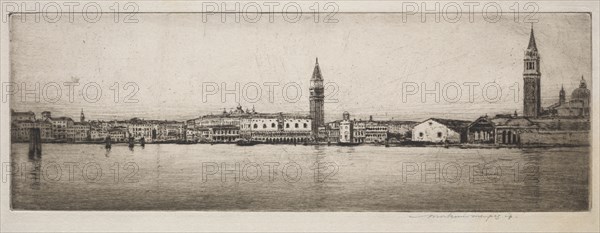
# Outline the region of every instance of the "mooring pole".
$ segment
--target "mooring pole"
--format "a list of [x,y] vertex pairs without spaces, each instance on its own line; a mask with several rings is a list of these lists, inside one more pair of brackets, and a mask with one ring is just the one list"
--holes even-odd
[[42,149],[41,140],[40,129],[38,128],[32,128],[31,127],[30,132],[29,156],[32,157],[36,156],[37,157],[41,157]]

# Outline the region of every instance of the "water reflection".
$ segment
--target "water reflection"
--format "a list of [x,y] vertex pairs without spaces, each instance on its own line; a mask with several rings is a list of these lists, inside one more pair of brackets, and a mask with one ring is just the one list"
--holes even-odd
[[538,152],[533,151],[529,150],[524,150],[524,163],[520,169],[522,174],[521,179],[523,183],[523,186],[521,190],[521,195],[529,202],[530,208],[535,209],[539,209],[540,205],[541,197],[540,182],[541,172],[540,168],[542,155]]
[[29,173],[31,183],[30,188],[34,190],[40,190],[41,186],[42,167],[42,163],[41,158],[33,158],[29,160],[31,167],[32,168]]
[[314,148],[316,153],[315,154],[315,162],[312,168],[314,172],[314,184],[313,188],[314,192],[317,196],[312,204],[318,209],[324,208],[326,203],[327,193],[325,179],[324,171],[327,167],[324,161],[326,156],[326,150],[317,144]]
[[[355,147],[272,145],[260,145],[248,148],[226,145],[194,145],[148,144],[143,150],[145,157],[123,144],[111,150],[95,145],[53,144],[45,145],[43,163],[41,158],[28,158],[28,144],[11,144],[11,162],[31,166],[22,169],[22,179],[12,178],[13,207],[17,209],[90,210],[167,210],[272,211],[506,211],[562,211],[585,210],[588,206],[588,171],[578,172],[589,167],[589,148],[537,149],[486,149],[470,150],[435,148],[416,148],[359,146]],[[276,179],[270,182],[265,169],[263,182],[235,182],[230,179],[222,182],[220,172],[210,176],[209,182],[202,182],[202,163],[226,164],[230,168],[236,164],[275,162],[282,164],[275,170]],[[433,169],[432,160],[442,168],[449,163],[463,168],[463,175],[458,177],[458,181],[443,179],[439,182],[432,182],[431,175],[424,182],[422,176],[431,173],[425,167]],[[488,182],[471,182],[468,164],[488,164],[493,167],[482,177],[493,179]],[[82,177],[82,167],[87,164],[98,164],[106,174],[97,182],[87,182]],[[54,164],[62,166],[62,179],[56,182],[52,179],[42,183],[45,168]],[[287,182],[283,165],[295,163],[303,170],[297,182]],[[403,181],[402,164],[412,164],[421,169],[407,175],[410,179]],[[69,181],[68,163],[78,163],[74,182]],[[454,177],[453,170],[438,169],[437,177]],[[512,167],[515,162],[519,164],[519,180],[513,178]],[[124,169],[125,164],[134,163],[137,169]],[[509,167],[503,171],[492,168],[496,165]],[[293,178],[295,169],[290,167],[288,175]],[[137,180],[125,184],[122,180]]]

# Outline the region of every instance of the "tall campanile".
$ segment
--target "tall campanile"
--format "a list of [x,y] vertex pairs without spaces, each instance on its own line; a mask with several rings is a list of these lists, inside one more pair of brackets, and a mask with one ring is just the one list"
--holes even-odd
[[310,114],[312,121],[311,129],[314,137],[318,136],[318,127],[324,125],[324,92],[323,79],[317,57],[313,73],[310,82],[310,98],[309,96],[310,104]]
[[538,52],[534,35],[533,26],[530,33],[530,38],[528,46],[525,52],[524,65],[524,71],[523,75],[524,83],[524,98],[523,115],[527,117],[538,117],[542,110],[541,107],[541,88],[540,79],[541,75],[540,68],[540,56]]

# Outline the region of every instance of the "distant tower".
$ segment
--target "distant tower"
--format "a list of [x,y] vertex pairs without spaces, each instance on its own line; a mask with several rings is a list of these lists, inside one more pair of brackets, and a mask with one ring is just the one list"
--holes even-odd
[[585,80],[583,76],[584,75],[582,75],[579,88],[587,89],[586,81]]
[[566,99],[565,94],[564,86],[561,86],[561,89],[559,93],[559,103],[560,105],[564,105],[566,103]]
[[83,110],[84,109],[81,109],[80,118],[80,122],[85,122],[85,116]]
[[312,123],[311,128],[314,136],[318,135],[318,127],[324,125],[324,92],[323,79],[320,68],[318,63],[318,59],[317,57],[311,80],[310,81],[310,98],[309,96],[310,104],[310,115],[312,119]]
[[524,100],[523,115],[526,117],[537,117],[541,112],[541,88],[540,79],[541,75],[540,68],[540,58],[536,44],[534,35],[533,26],[532,26],[530,34],[530,38],[528,47],[525,52],[524,65],[524,71],[523,75],[524,83]]

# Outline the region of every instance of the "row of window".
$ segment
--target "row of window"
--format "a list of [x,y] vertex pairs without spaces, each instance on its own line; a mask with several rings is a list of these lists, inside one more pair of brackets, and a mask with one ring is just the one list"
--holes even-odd
[[219,130],[215,131],[215,134],[239,134],[239,131],[237,130]]
[[[275,123],[271,123],[271,128],[276,128],[276,124]],[[308,124],[307,123],[303,123],[303,128],[308,128]],[[285,126],[285,128],[290,128],[290,124],[288,123],[286,123]],[[294,126],[295,128],[299,128],[299,123],[295,123]],[[255,129],[259,128],[258,127],[258,124],[254,124],[253,127]],[[268,125],[264,124],[262,126],[263,129],[266,129]]]

